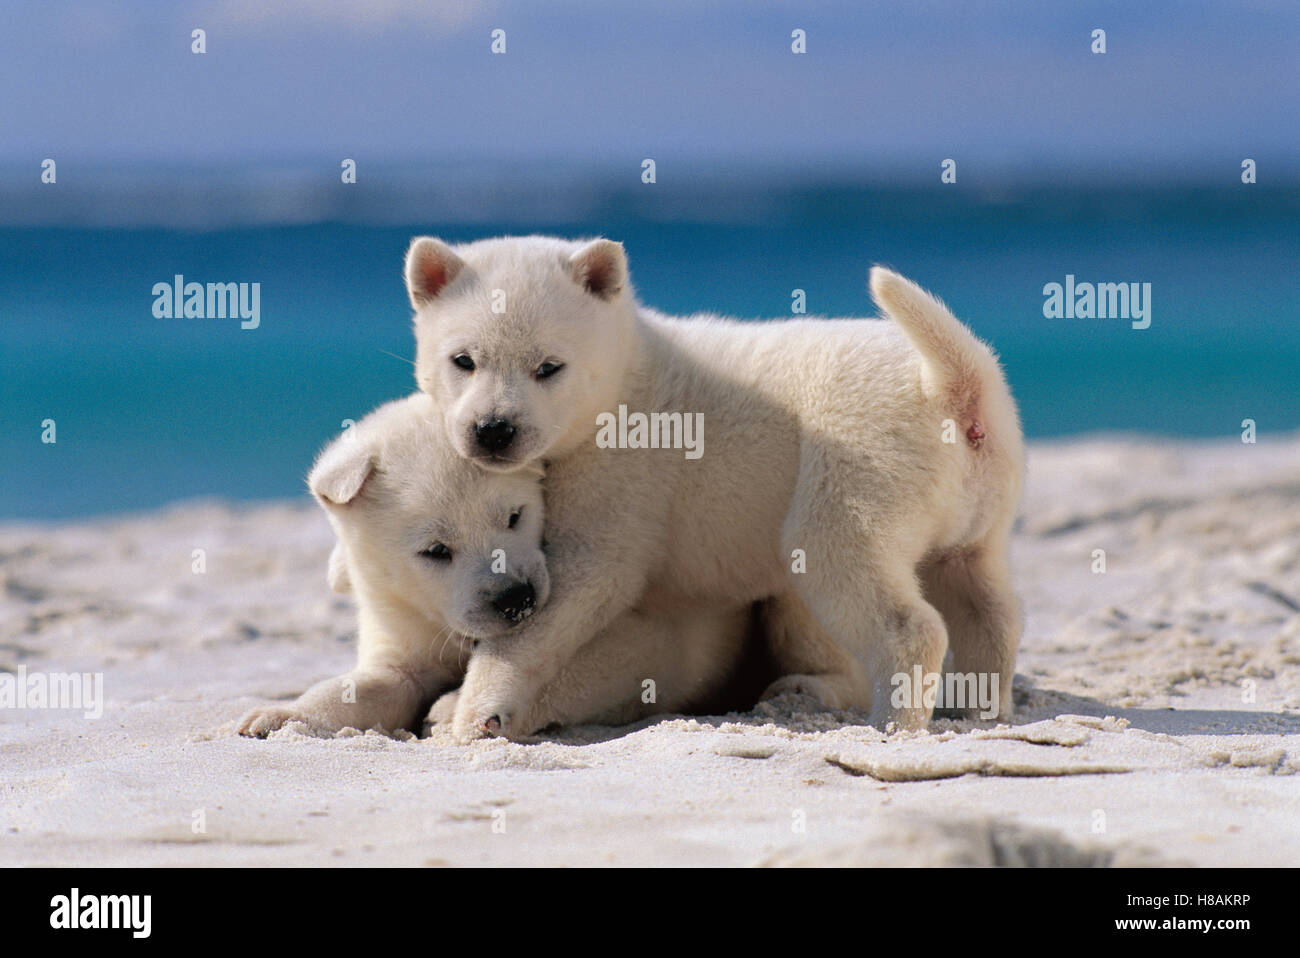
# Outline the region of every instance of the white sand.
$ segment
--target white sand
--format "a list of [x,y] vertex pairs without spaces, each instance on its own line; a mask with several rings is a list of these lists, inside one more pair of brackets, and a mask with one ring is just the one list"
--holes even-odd
[[[496,740],[459,748],[440,737],[402,741],[371,734],[321,740],[287,729],[262,742],[235,737],[232,721],[260,698],[286,698],[351,664],[352,607],[325,587],[328,525],[312,504],[241,507],[195,504],[144,516],[58,526],[0,525],[0,668],[103,672],[107,704],[97,722],[65,710],[0,710],[0,865],[500,864],[805,864],[1078,863],[1300,865],[1300,436],[1279,443],[1159,444],[1113,440],[1035,446],[1014,557],[1029,616],[1018,668],[1016,725],[936,722],[927,733],[884,736],[851,714],[807,714],[793,698],[725,718],[666,719],[626,729],[576,728],[529,746]],[[206,549],[207,574],[190,572],[194,549]],[[1107,573],[1091,572],[1093,549],[1107,550]],[[1254,701],[1243,701],[1243,680],[1254,682]],[[202,809],[206,832],[190,827]]]

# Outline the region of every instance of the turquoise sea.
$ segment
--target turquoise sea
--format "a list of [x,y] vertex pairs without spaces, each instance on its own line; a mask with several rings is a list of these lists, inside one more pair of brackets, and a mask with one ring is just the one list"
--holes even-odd
[[[624,241],[642,301],[669,312],[709,310],[758,319],[789,316],[793,289],[805,290],[809,315],[871,314],[865,278],[871,263],[885,262],[933,290],[1001,354],[1031,439],[1110,431],[1186,437],[1236,436],[1244,419],[1255,419],[1260,435],[1300,429],[1300,201],[1294,192],[1180,187],[1003,190],[969,194],[816,185],[785,192],[713,187],[659,215],[617,193],[512,219],[509,215],[458,223],[414,208],[371,220],[186,229],[61,225],[0,226],[0,518],[59,518],[144,509],[203,495],[238,500],[300,496],[313,453],[348,420],[412,388],[409,312],[401,280],[400,261],[411,235],[430,231],[453,241],[519,231],[608,236]],[[159,319],[153,313],[153,286],[180,274],[188,281],[260,283],[260,326],[244,331],[237,319]],[[1123,319],[1051,319],[1044,317],[1044,285],[1077,281],[1151,283],[1151,327],[1137,331]],[[46,420],[54,420],[56,443],[41,442]]]

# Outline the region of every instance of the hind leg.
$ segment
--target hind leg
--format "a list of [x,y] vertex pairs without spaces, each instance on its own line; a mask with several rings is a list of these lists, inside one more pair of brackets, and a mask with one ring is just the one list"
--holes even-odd
[[939,610],[946,623],[952,655],[952,678],[944,683],[958,691],[954,701],[943,701],[944,706],[967,718],[1010,720],[1013,712],[1012,687],[1016,653],[1023,625],[1022,606],[1010,584],[1005,537],[995,536],[969,549],[927,563],[923,573],[925,595]]
[[[935,702],[932,691],[927,692],[941,671],[948,645],[947,630],[942,616],[923,596],[908,559],[886,558],[863,537],[856,549],[842,554],[851,558],[830,564],[824,574],[799,577],[795,587],[830,640],[854,657],[870,682],[871,723],[883,729],[889,722],[908,728],[922,728],[930,722]],[[810,565],[815,554],[827,555],[815,547],[808,549]]]
[[813,697],[826,709],[854,708],[870,712],[872,700],[871,683],[866,671],[856,658],[838,645],[826,634],[805,604],[793,590],[763,601],[761,618],[764,637],[773,662],[782,675],[767,687],[759,699],[766,700],[788,692]]
[[858,608],[869,624],[868,629],[841,630],[846,639],[867,646],[859,655],[871,662],[873,685],[872,724],[882,728],[891,722],[905,728],[924,728],[932,718],[935,702],[927,684],[929,677],[940,675],[948,644],[946,627],[941,616],[923,597],[910,574],[905,581],[876,580],[874,588],[863,588]]
[[[897,454],[898,435],[867,433],[852,446],[838,445],[814,434],[805,441],[793,505],[783,529],[782,543],[786,555],[799,548],[806,555],[806,571],[791,573],[789,580],[827,636],[841,649],[855,657],[871,680],[871,723],[881,728],[890,723],[912,728],[926,726],[934,709],[933,685],[938,681],[949,640],[942,616],[924,597],[915,571],[933,536],[933,511],[928,504],[932,476],[912,463],[921,453]],[[868,456],[861,450],[879,447],[886,453]]]

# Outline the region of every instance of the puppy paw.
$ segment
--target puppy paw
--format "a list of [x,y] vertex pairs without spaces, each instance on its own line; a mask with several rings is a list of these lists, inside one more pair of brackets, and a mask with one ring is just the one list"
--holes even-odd
[[982,709],[978,706],[966,708],[948,708],[936,707],[933,713],[933,718],[939,718],[975,722],[1011,722],[1014,717],[1014,710],[1008,702],[999,710],[989,714],[987,709]]
[[349,721],[347,716],[325,709],[304,708],[297,703],[283,706],[267,706],[256,708],[247,713],[239,723],[238,733],[243,736],[263,739],[291,722],[301,722],[315,733],[334,734],[347,727],[364,727],[364,723]]
[[511,737],[514,730],[511,714],[502,709],[475,710],[458,708],[452,723],[453,737],[462,744],[489,737]]
[[524,725],[533,709],[535,689],[524,677],[522,668],[502,658],[478,654],[471,661],[455,705],[452,729],[454,738],[463,743],[487,737],[502,737],[517,739],[534,731]]
[[310,724],[311,718],[289,707],[281,706],[266,706],[252,709],[240,720],[237,731],[242,736],[264,739],[291,721],[303,721]]
[[771,683],[760,696],[760,701],[765,701],[786,694],[792,694],[815,699],[824,709],[835,710],[845,707],[838,692],[832,683],[818,676],[797,674],[784,676]]
[[445,693],[436,700],[427,714],[426,723],[432,725],[453,725],[456,708],[461,693],[458,688]]
[[[467,683],[459,692],[454,700],[451,720],[453,736],[458,742],[464,743],[488,737],[503,737],[512,738],[520,733],[517,720],[521,713],[505,696],[475,690]],[[442,705],[442,699],[434,707]]]
[[918,731],[927,728],[933,716],[932,710],[921,708],[890,708],[877,710],[873,709],[868,720],[870,725],[888,734],[902,730]]

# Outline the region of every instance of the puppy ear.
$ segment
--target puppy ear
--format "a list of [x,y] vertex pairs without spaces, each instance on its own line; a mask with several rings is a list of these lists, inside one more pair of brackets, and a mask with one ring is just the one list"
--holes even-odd
[[308,477],[308,484],[312,494],[326,506],[343,506],[354,500],[375,468],[373,448],[350,433],[335,440],[320,456]]
[[436,298],[447,285],[451,283],[464,265],[463,260],[445,243],[438,239],[426,236],[413,239],[405,260],[405,278],[409,296],[413,307],[418,310]]
[[570,256],[569,262],[573,279],[588,292],[603,300],[612,300],[622,291],[627,281],[627,262],[625,250],[621,244],[607,239],[597,239]]
[[351,592],[351,585],[347,566],[346,549],[342,542],[336,542],[329,557],[327,580],[332,591],[341,594]]

